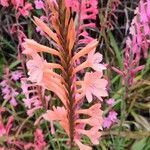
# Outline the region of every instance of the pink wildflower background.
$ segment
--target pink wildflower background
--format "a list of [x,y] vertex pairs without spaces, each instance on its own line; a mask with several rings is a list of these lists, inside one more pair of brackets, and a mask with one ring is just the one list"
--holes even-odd
[[150,80],[149,76],[150,66],[149,45],[150,41],[149,37],[150,33],[150,0],[131,1],[127,0],[71,0],[36,0],[32,1],[20,0],[0,0],[0,150],[75,150],[124,150],[128,149],[135,150],[149,150],[150,122],[150,118],[149,111],[150,107],[149,94]]

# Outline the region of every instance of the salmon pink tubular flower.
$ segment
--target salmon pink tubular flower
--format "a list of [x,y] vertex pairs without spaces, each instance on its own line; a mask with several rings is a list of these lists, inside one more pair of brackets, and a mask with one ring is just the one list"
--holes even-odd
[[53,107],[53,111],[49,110],[46,112],[47,113],[43,115],[44,119],[48,121],[56,121],[56,120],[60,121],[61,126],[65,129],[66,132],[69,136],[69,123],[67,117],[67,112],[64,107],[56,107],[58,108]]
[[106,88],[107,84],[108,84],[107,80],[100,78],[102,77],[102,73],[96,72],[92,73],[94,72],[89,72],[91,73],[86,73],[84,79],[84,81],[82,83],[82,90],[84,94],[85,92],[86,97],[88,101],[88,102],[92,102],[93,98],[92,94],[93,95],[95,96],[99,99],[102,100],[101,96],[102,97],[104,97],[108,96],[108,94]]
[[44,63],[47,63],[40,57],[38,58],[36,58],[32,60],[29,60],[27,63],[27,67],[29,71],[28,73],[29,77],[29,80],[33,82],[41,83],[43,79],[44,67],[45,66]]
[[96,71],[102,72],[102,71],[106,69],[105,65],[104,65],[100,63],[102,60],[102,55],[99,53],[95,53],[95,50],[94,50],[90,52],[89,53],[87,59],[87,60],[75,68],[74,72],[76,73],[77,72],[85,68],[90,67]]
[[[98,42],[96,39],[89,42],[86,46],[75,52],[74,51],[76,48],[76,38],[77,34],[74,21],[72,17],[70,9],[65,5],[65,0],[55,2],[47,0],[47,3],[51,12],[52,21],[51,28],[44,22],[40,19],[34,16],[34,22],[47,37],[47,39],[53,42],[56,46],[53,48],[40,44],[35,41],[31,39],[25,39],[25,41],[22,45],[24,49],[23,54],[29,56],[26,63],[29,77],[28,80],[50,92],[53,92],[60,102],[60,105],[52,105],[51,109],[49,108],[42,116],[45,120],[51,123],[53,121],[58,121],[63,128],[67,135],[69,139],[69,144],[71,150],[74,146],[78,146],[81,150],[86,149],[91,149],[91,147],[83,144],[81,140],[83,136],[87,136],[92,144],[98,144],[101,134],[100,130],[102,129],[103,117],[102,118],[103,113],[100,102],[102,101],[102,97],[106,97],[108,93],[106,88],[108,83],[103,77],[103,72],[106,68],[105,65],[101,64],[102,59],[102,55],[95,51],[98,44]],[[57,62],[51,62],[46,60],[48,55],[53,55],[54,58],[56,58]],[[81,109],[86,99],[90,102],[88,109]],[[79,78],[78,75],[81,69],[84,69],[86,73],[84,75],[83,79]],[[26,101],[26,106],[32,108],[33,103],[32,99]],[[90,8],[89,1],[85,1],[88,9],[94,13],[97,11]],[[81,58],[85,58],[85,63],[77,65],[76,62],[79,62]],[[96,96],[100,101],[94,100],[93,96]],[[93,70],[90,73],[86,68]],[[90,16],[93,18],[93,14]],[[92,6],[97,4],[94,3]]]

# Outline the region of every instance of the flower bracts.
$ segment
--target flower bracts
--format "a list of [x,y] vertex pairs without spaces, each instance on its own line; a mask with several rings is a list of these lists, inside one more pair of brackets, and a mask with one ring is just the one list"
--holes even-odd
[[[66,6],[64,0],[60,0],[57,4],[55,1],[47,1],[48,4],[51,11],[51,16],[52,28],[50,29],[47,24],[46,24],[38,18],[34,16],[34,21],[37,26],[43,31],[48,39],[52,40],[54,44],[54,49],[40,44],[35,41],[30,39],[26,39],[22,46],[26,49],[22,52],[31,58],[27,62],[27,66],[28,70],[29,80],[56,94],[62,103],[62,106],[53,106],[53,110],[48,110],[43,116],[45,120],[49,121],[53,121],[57,120],[66,132],[70,140],[70,149],[72,149],[74,145],[78,145],[80,149],[91,149],[91,147],[84,145],[81,141],[82,135],[88,136],[92,144],[98,144],[100,135],[100,129],[102,129],[102,122],[103,122],[101,106],[102,97],[107,96],[107,89],[106,91],[107,81],[103,77],[103,70],[107,68],[101,63],[102,59],[102,55],[96,52],[95,52],[98,41],[96,40],[91,41],[89,44],[78,52],[74,54],[75,41],[76,33],[72,16],[70,10]],[[42,53],[46,53],[48,55],[52,55],[58,59],[59,59],[58,63],[49,62],[43,57]],[[85,101],[92,102],[92,106],[83,110],[82,106]],[[84,70],[85,74],[83,80],[79,75],[81,70]],[[77,65],[77,61],[81,60],[83,56],[86,60],[82,63]],[[86,68],[91,68],[91,72],[86,72]],[[99,102],[93,100],[95,99],[99,99]]]

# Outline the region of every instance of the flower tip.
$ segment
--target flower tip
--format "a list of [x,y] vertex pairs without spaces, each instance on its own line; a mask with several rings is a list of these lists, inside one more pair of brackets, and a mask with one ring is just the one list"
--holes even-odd
[[38,18],[39,17],[33,16],[34,20],[36,21]]

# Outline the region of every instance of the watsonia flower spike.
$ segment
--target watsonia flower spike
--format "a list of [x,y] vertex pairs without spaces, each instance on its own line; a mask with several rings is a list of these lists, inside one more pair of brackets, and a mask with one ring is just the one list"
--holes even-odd
[[[58,4],[52,1],[47,1],[52,14],[52,25],[53,29],[49,29],[49,27],[39,19],[36,17],[34,17],[34,21],[37,26],[52,40],[55,42],[57,49],[47,47],[37,43],[34,40],[26,39],[23,45],[25,49],[24,54],[29,55],[31,59],[27,62],[27,66],[28,70],[29,80],[41,86],[50,91],[54,92],[58,97],[62,103],[62,106],[53,106],[53,110],[48,110],[43,116],[44,119],[48,121],[59,121],[61,126],[63,127],[67,134],[70,140],[70,150],[76,145],[82,150],[91,150],[91,147],[83,144],[81,141],[82,135],[88,136],[92,144],[99,144],[99,138],[101,135],[100,131],[102,128],[102,122],[103,122],[101,106],[102,97],[107,96],[107,89],[106,91],[107,81],[103,78],[103,74],[102,72],[105,68],[104,64],[100,64],[102,58],[101,54],[98,55],[95,51],[96,47],[98,43],[96,39],[92,41],[85,47],[75,54],[74,52],[76,32],[75,30],[74,23],[70,10],[66,6],[64,0],[59,0]],[[76,77],[80,70],[78,65],[76,63],[79,59],[88,55],[88,59],[91,52],[94,57],[95,55],[94,60],[88,61],[87,65],[80,69],[91,68],[97,71],[86,72],[83,81]],[[59,64],[49,63],[39,54],[44,53],[53,55],[60,59]],[[93,95],[97,97],[100,101],[98,103],[94,102],[93,106],[86,109],[82,109],[82,106],[86,99],[86,97],[88,102],[93,102]],[[81,114],[85,115],[86,119],[80,118]],[[55,71],[59,69],[59,73]],[[88,129],[84,128],[88,125]],[[100,57],[100,60],[95,60]]]

